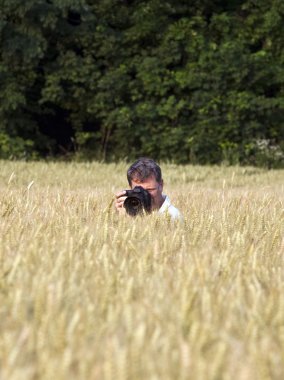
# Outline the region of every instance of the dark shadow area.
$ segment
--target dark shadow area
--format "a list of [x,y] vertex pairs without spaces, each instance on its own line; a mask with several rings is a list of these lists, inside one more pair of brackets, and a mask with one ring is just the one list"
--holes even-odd
[[46,155],[60,155],[69,154],[74,152],[74,143],[73,143],[75,134],[71,124],[68,120],[69,113],[62,109],[53,105],[52,111],[49,113],[45,113],[44,115],[38,116],[37,120],[39,128],[39,131],[42,136],[42,143],[40,144],[40,148],[41,154]]

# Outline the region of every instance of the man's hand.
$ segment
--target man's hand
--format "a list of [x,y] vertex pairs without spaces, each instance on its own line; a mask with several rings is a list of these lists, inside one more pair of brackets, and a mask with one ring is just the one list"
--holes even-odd
[[123,205],[125,200],[127,197],[124,195],[126,194],[125,190],[120,192],[119,191],[116,195],[115,193],[115,206],[116,210],[122,213],[126,212],[125,211],[125,209]]

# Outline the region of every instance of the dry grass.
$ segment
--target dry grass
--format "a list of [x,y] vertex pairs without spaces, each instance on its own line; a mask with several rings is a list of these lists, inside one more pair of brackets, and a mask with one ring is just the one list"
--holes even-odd
[[249,168],[224,168],[163,165],[166,191],[174,203],[184,213],[185,221],[182,225],[173,225],[167,220],[154,215],[136,220],[118,217],[111,206],[112,193],[126,187],[125,175],[126,165],[27,163],[0,162],[0,230],[0,378],[4,380],[57,379],[148,379],[241,379],[284,379],[284,371],[284,171],[268,171]]

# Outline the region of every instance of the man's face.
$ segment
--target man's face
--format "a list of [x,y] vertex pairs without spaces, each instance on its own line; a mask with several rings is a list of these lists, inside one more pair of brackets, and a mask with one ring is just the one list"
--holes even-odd
[[152,209],[156,209],[160,208],[163,201],[162,193],[163,189],[163,180],[159,183],[154,176],[150,176],[143,181],[141,182],[138,180],[132,180],[131,185],[132,190],[135,186],[140,186],[147,190],[150,193],[152,201]]

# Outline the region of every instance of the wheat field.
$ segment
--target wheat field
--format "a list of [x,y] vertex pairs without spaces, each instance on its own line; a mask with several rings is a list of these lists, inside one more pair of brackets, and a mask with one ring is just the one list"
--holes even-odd
[[0,380],[65,379],[131,380],[136,379],[162,380],[173,379],[215,380],[224,379],[284,379],[284,171],[268,171],[263,169],[232,167],[213,167],[161,165],[165,184],[164,190],[184,215],[184,223],[172,223],[166,218],[155,214],[142,218],[119,217],[114,210],[112,202],[114,192],[127,188],[126,177],[127,164],[78,163],[8,162],[0,161],[0,230],[0,376]]

